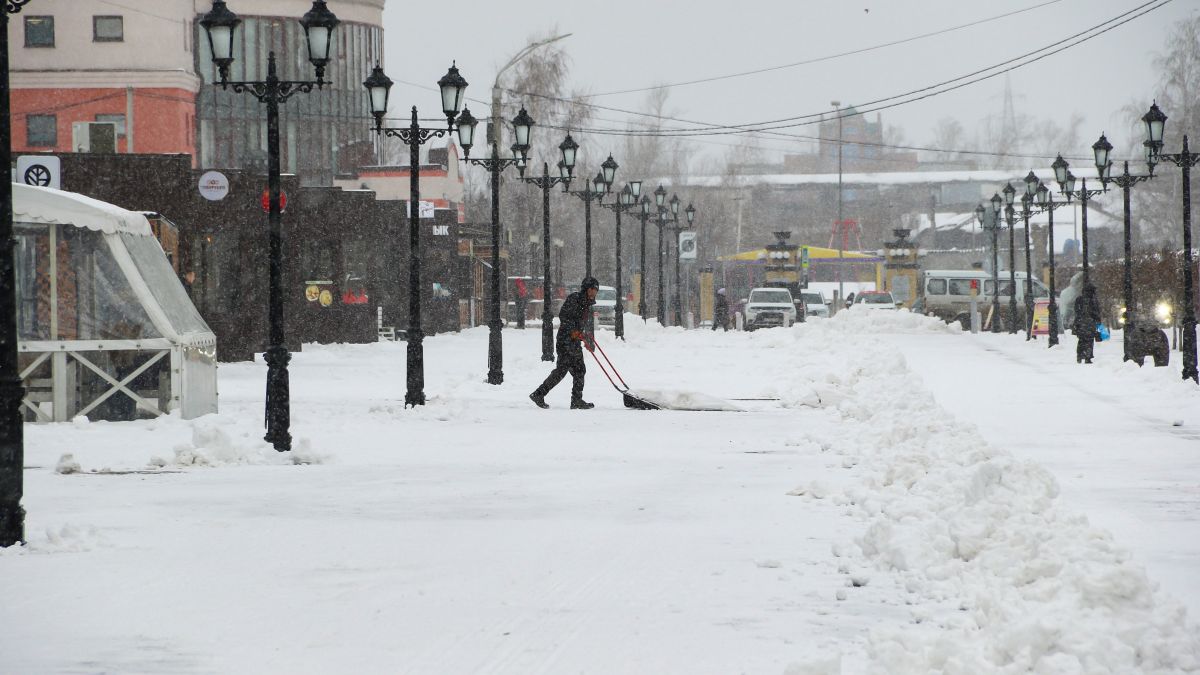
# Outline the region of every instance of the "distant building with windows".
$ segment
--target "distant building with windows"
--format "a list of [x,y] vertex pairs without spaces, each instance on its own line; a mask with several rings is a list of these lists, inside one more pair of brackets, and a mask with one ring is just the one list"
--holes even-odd
[[[96,151],[98,141],[102,151],[189,154],[195,166],[266,171],[266,118],[264,106],[251,96],[218,89],[207,41],[198,20],[211,8],[211,0],[162,0],[115,3],[102,0],[37,0],[9,19],[13,148],[17,152],[49,152]],[[339,0],[331,7],[341,21],[335,37],[333,59],[325,77],[332,82],[321,91],[297,96],[280,108],[282,171],[299,175],[305,185],[332,185],[334,176],[377,161],[362,81],[373,65],[382,60],[382,13],[385,0]],[[298,20],[311,6],[311,0],[229,0],[229,7],[243,19],[237,35],[232,80],[264,80],[268,52],[275,51],[281,79],[313,78]]]

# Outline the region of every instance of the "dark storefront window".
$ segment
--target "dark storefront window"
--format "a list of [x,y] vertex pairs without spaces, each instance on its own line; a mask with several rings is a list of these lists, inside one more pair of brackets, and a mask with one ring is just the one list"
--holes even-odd
[[55,47],[54,16],[27,16],[24,21],[25,35],[25,47]]

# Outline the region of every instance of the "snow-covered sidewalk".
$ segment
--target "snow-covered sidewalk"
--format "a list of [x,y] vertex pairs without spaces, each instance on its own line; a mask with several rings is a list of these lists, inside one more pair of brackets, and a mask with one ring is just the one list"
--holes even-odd
[[442,673],[675,672],[703,673],[1014,672],[1191,672],[1200,669],[1200,640],[1167,589],[1158,591],[1121,545],[1080,518],[1079,503],[1061,503],[1051,472],[1012,455],[1007,441],[954,420],[904,359],[910,343],[965,345],[973,338],[911,313],[846,313],[836,319],[752,334],[662,329],[629,320],[629,342],[605,347],[634,387],[742,399],[743,412],[628,411],[594,367],[588,374],[592,412],[566,410],[567,382],[554,391],[549,412],[535,409],[525,396],[546,375],[537,331],[505,330],[505,385],[485,385],[486,329],[426,340],[427,407],[403,410],[404,344],[308,347],[292,361],[293,428],[300,465],[260,441],[264,368],[261,362],[221,367],[221,415],[192,422],[82,423],[27,427],[26,500],[30,546],[0,553],[0,672]]

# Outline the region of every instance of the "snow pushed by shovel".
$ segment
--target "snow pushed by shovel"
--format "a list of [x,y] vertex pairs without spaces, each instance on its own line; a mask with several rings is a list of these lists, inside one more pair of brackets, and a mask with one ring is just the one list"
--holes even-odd
[[[743,409],[727,401],[700,393],[644,389],[632,390],[616,369],[611,360],[592,335],[589,339],[593,349],[589,350],[597,364],[615,389],[622,394],[625,407],[640,410],[658,410],[662,409],[692,411],[742,411]],[[601,356],[595,356],[598,350]]]

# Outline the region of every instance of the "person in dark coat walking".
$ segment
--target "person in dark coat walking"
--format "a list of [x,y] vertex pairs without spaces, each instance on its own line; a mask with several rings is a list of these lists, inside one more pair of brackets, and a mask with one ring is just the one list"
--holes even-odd
[[717,291],[715,303],[713,325],[711,330],[716,330],[719,325],[722,328],[727,332],[729,329],[729,307],[726,295],[726,289],[722,288]]
[[557,365],[543,383],[530,395],[530,399],[540,408],[548,408],[545,397],[569,372],[572,376],[571,409],[591,409],[594,405],[583,400],[584,380],[586,369],[582,352],[584,345],[591,352],[594,348],[587,333],[589,318],[600,284],[594,277],[586,277],[581,284],[581,290],[568,296],[561,307],[559,315],[560,323],[556,339]]
[[1074,314],[1072,326],[1073,332],[1077,339],[1077,363],[1092,363],[1094,345],[1097,335],[1097,327],[1100,313],[1094,285],[1089,283],[1084,286],[1082,293],[1075,299],[1073,309]]

